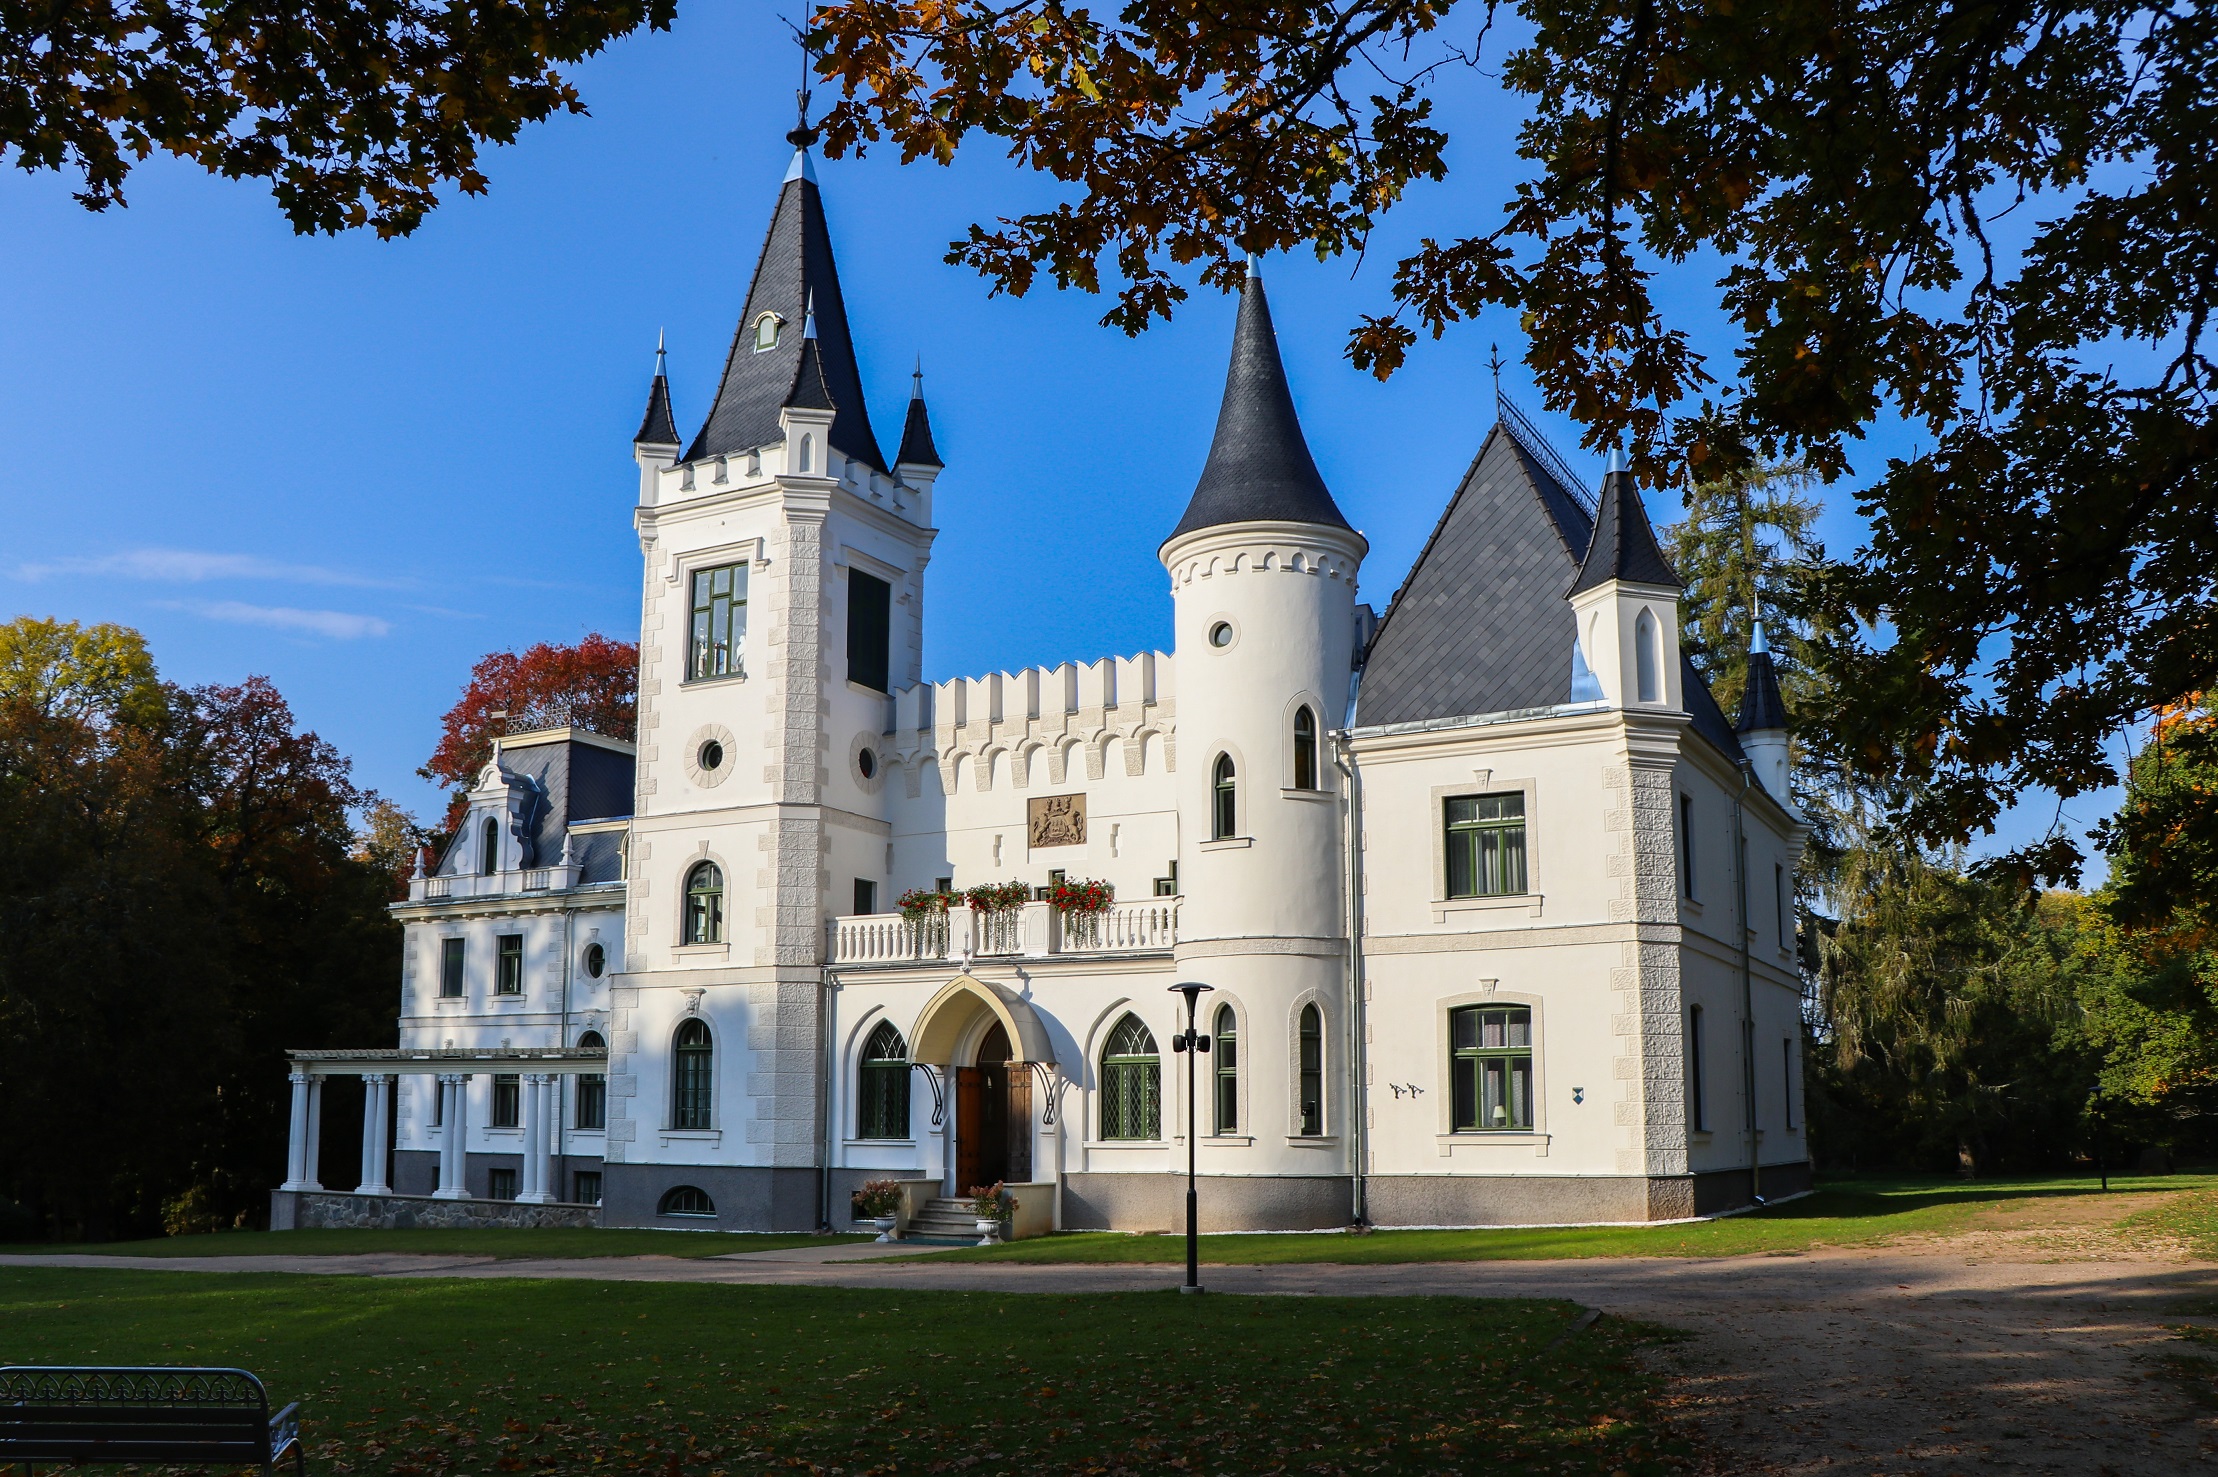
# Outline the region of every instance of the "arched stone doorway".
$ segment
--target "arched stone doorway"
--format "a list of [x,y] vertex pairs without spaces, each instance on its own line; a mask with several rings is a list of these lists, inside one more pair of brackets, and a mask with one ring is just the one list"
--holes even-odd
[[911,1033],[912,1060],[938,1067],[952,1091],[948,1177],[951,1194],[998,1182],[1022,1183],[1034,1180],[1034,1062],[1052,1069],[1055,1061],[1046,1031],[1027,1001],[1015,993],[965,974],[948,983],[920,1013]]

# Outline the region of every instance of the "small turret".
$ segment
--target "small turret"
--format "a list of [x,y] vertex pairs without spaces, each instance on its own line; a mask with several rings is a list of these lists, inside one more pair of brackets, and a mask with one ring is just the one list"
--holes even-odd
[[1791,814],[1795,812],[1790,786],[1790,744],[1787,719],[1774,665],[1761,620],[1755,621],[1748,654],[1746,685],[1735,732],[1760,784]]
[[922,387],[921,361],[913,373],[912,398],[908,407],[895,467],[905,481],[916,481],[910,473],[921,473],[928,480],[944,466],[936,448]]
[[1598,697],[1616,707],[1684,710],[1678,627],[1680,581],[1661,551],[1622,452],[1613,451],[1604,477],[1591,542],[1567,597],[1575,613],[1579,651],[1574,657],[1573,682],[1579,681],[1579,657],[1599,689]]
[[641,470],[641,502],[654,501],[656,473],[675,465],[682,444],[674,420],[666,367],[666,347],[662,336],[658,334],[655,369],[645,410],[634,440],[635,459]]

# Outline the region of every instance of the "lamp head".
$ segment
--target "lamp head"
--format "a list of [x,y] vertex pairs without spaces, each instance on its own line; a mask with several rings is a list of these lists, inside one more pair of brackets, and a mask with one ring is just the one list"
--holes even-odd
[[1213,987],[1205,983],[1187,981],[1174,984],[1168,987],[1170,992],[1184,995],[1191,1009],[1201,993],[1213,991]]

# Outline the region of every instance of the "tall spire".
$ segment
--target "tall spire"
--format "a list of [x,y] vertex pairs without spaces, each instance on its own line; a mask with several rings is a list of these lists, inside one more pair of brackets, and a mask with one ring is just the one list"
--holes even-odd
[[1211,449],[1195,493],[1171,537],[1217,525],[1262,521],[1310,523],[1345,529],[1349,527],[1316,467],[1300,425],[1285,376],[1261,276],[1251,261],[1242,291],[1229,370]]
[[912,398],[909,404],[896,461],[897,466],[941,468],[943,464],[936,449],[922,388],[921,359],[913,374]]
[[1611,580],[1678,588],[1683,585],[1658,545],[1642,501],[1621,450],[1613,449],[1604,478],[1591,541],[1569,595],[1575,595]]
[[1788,724],[1775,667],[1765,636],[1761,619],[1755,621],[1748,653],[1746,682],[1735,732],[1743,734],[1787,729]]
[[[832,448],[881,472],[889,470],[870,423],[821,198],[806,151],[814,133],[804,125],[788,136],[796,143],[795,164],[787,172],[711,409],[683,458],[689,461],[750,450],[783,440],[779,411],[799,394],[814,396],[820,383],[823,405],[836,411],[827,439]],[[815,361],[805,375],[803,358]]]
[[658,332],[655,368],[648,401],[639,429],[635,436],[635,446],[678,447],[680,440],[671,406],[666,366],[666,351],[663,335]]

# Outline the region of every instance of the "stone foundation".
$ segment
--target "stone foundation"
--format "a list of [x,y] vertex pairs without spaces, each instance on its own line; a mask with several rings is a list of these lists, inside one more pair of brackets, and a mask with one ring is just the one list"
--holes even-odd
[[563,1204],[550,1205],[488,1200],[447,1200],[405,1195],[361,1195],[339,1192],[272,1192],[270,1225],[273,1230],[320,1228],[384,1229],[437,1228],[590,1228],[599,1225],[598,1207]]
[[[607,1163],[603,1169],[602,1225],[758,1232],[811,1232],[820,1226],[818,1171],[813,1168],[788,1168],[627,1163]],[[713,1217],[663,1216],[657,1212],[667,1191],[681,1185],[695,1186],[709,1196],[717,1211]],[[837,1229],[848,1229],[847,1206],[835,1206]]]

